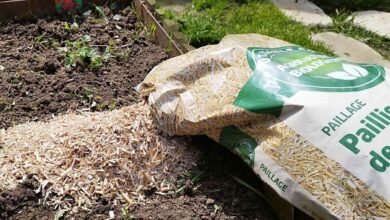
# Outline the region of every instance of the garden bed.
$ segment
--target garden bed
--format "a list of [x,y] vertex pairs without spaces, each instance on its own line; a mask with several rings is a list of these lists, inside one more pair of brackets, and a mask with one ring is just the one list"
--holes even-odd
[[114,109],[134,103],[138,98],[133,89],[155,65],[167,58],[165,51],[147,39],[147,32],[129,9],[116,13],[106,9],[103,15],[92,9],[89,16],[77,16],[74,21],[72,17],[57,17],[45,19],[40,19],[31,23],[22,23],[14,22],[3,25],[0,32],[0,128],[6,128],[10,126],[28,121],[47,119],[53,114],[55,115],[69,111],[82,110],[100,111]]

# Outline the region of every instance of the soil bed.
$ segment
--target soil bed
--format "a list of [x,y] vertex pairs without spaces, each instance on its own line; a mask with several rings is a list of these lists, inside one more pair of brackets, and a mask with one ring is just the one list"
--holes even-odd
[[[105,9],[106,19],[100,18],[93,9],[90,16],[80,16],[76,18],[77,27],[65,27],[73,25],[73,19],[69,17],[63,17],[40,19],[34,22],[24,23],[13,22],[3,25],[0,29],[0,78],[0,128],[4,128],[31,120],[37,120],[46,119],[52,115],[66,112],[72,110],[89,109],[93,111],[100,111],[117,108],[131,104],[138,98],[133,89],[155,65],[168,57],[162,48],[147,40],[147,33],[137,21],[135,16],[131,10],[127,9],[116,13]],[[93,68],[84,63],[77,62],[75,67],[66,68],[66,57],[60,52],[60,48],[66,46],[67,42],[74,42],[79,41],[86,35],[90,36],[89,48],[93,48],[98,54],[102,54],[109,48],[111,52],[109,58],[102,62],[101,68]]]

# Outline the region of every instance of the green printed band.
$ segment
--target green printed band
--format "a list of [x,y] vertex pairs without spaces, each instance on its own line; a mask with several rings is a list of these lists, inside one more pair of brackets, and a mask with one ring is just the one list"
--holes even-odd
[[277,48],[248,48],[247,57],[250,67],[254,74],[241,90],[234,104],[249,111],[259,113],[267,113],[279,116],[286,100],[300,91],[339,92],[352,92],[365,90],[373,87],[381,83],[385,80],[385,71],[383,67],[377,65],[359,64],[355,64],[341,60],[341,59],[320,54],[310,50],[297,46],[288,46]]

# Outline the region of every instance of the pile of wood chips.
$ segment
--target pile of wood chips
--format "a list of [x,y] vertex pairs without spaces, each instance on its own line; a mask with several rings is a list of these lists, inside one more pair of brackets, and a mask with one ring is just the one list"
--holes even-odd
[[174,181],[177,176],[194,165],[197,156],[184,139],[172,138],[162,135],[157,129],[149,116],[149,108],[143,104],[138,104],[111,112],[72,114],[57,117],[47,122],[37,122],[22,124],[0,132],[0,190],[12,190],[29,175],[36,179],[41,185],[35,192],[43,194],[45,204],[55,208],[70,209],[77,207],[87,210],[97,204],[98,200],[106,199],[114,204],[135,203],[144,201],[143,191],[153,188],[160,194],[175,191]]

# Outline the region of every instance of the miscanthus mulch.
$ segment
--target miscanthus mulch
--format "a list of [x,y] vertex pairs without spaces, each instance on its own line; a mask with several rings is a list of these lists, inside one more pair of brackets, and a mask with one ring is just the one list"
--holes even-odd
[[137,104],[132,106],[110,112],[94,113],[70,114],[57,117],[47,122],[35,122],[18,125],[0,133],[0,190],[11,190],[30,175],[40,183],[40,187],[35,191],[43,196],[42,202],[46,205],[56,208],[69,209],[76,207],[87,210],[95,205],[99,199],[105,198],[114,204],[136,203],[145,202],[144,191],[153,188],[158,193],[167,193],[175,191],[175,178],[184,171],[195,165],[196,154],[188,145],[188,140],[168,137],[160,133],[149,116],[149,108],[143,104]]

